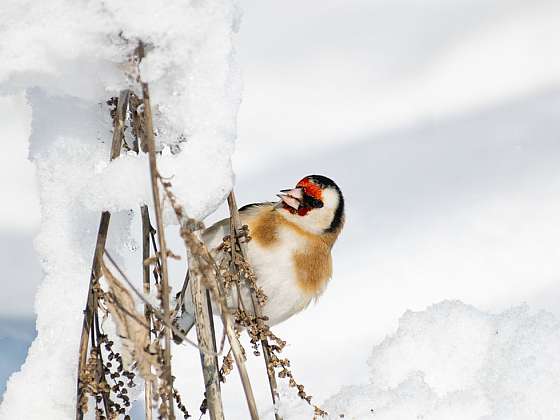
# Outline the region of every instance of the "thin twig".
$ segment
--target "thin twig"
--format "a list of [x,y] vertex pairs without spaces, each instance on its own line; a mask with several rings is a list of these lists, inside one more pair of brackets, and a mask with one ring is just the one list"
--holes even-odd
[[[146,205],[141,206],[143,249],[143,262],[150,257],[150,233],[151,227],[148,208]],[[152,420],[152,385],[151,381],[145,379],[145,420]],[[150,266],[143,264],[143,291],[145,295],[149,295],[150,291]],[[147,341],[151,343],[151,310],[150,305],[145,304],[144,311],[145,318],[147,323],[146,328]]]
[[206,348],[201,347],[185,336],[182,332],[166,319],[163,313],[157,308],[150,303],[134,285],[111,256],[109,252],[106,249],[104,254],[111,264],[125,281],[126,283],[136,296],[146,305],[150,308],[152,314],[159,320],[164,323],[165,326],[169,328],[184,341],[206,354],[214,356],[221,356],[222,351],[216,353]]
[[[110,213],[106,211],[101,215],[90,277],[86,307],[84,311],[84,316],[80,340],[77,381],[76,420],[82,420],[84,414],[80,405],[83,384],[81,383],[80,376],[86,365],[89,336],[92,331],[93,325],[94,314],[97,310],[94,289],[94,285],[100,275],[100,261],[102,257],[106,242],[110,219]],[[124,123],[126,111],[128,105],[129,91],[124,89],[120,94],[113,123],[114,127],[113,132],[110,160],[112,160],[119,156],[122,147],[122,143],[124,135]]]
[[[189,263],[189,269],[193,276],[191,284],[191,292],[195,315],[197,336],[199,345],[209,347],[214,342],[210,322],[211,313],[208,309],[211,307],[200,278],[200,272],[197,268],[197,263],[191,253],[188,253]],[[219,377],[219,369],[216,357],[211,357],[201,353],[201,361],[204,380],[206,401],[211,420],[223,420],[224,416]]]
[[205,244],[200,240],[199,233],[192,230],[201,225],[187,215],[184,209],[177,201],[171,190],[171,183],[168,181],[162,182],[165,192],[174,210],[181,227],[180,233],[184,241],[188,256],[192,256],[193,263],[191,273],[196,277],[204,281],[205,285],[211,292],[213,299],[220,307],[220,315],[232,349],[244,391],[248,407],[252,420],[258,420],[259,418],[254,396],[245,363],[245,359],[242,348],[236,333],[234,319],[228,308],[224,292],[222,288],[222,282],[218,280],[217,275],[219,271],[218,267]]
[[[150,99],[149,88],[147,82],[141,82],[144,108],[144,127],[145,143],[148,148],[150,174],[152,191],[161,256],[161,298],[163,313],[167,322],[171,320],[169,301],[170,290],[168,280],[167,251],[159,189],[154,135]],[[166,380],[167,390],[169,394],[164,396],[167,401],[169,418],[171,420],[175,420],[172,391],[173,385],[173,377],[171,371],[171,328],[165,328],[164,335],[165,348],[163,353],[164,361],[164,376]]]
[[[92,338],[92,348],[99,348],[98,357],[98,370],[96,379],[97,383],[101,383],[102,381],[106,381],[105,376],[103,358],[101,350],[100,344],[96,339],[101,336],[97,309],[94,312],[94,334],[91,334]],[[109,392],[103,390],[102,394],[103,402],[106,413],[110,413],[109,396]],[[97,299],[98,299],[97,293],[94,293],[94,308],[98,307]]]
[[[232,238],[231,255],[232,264],[235,264],[236,258],[236,243],[238,244],[241,255],[243,259],[247,260],[247,242],[238,240],[237,233],[241,228],[241,222],[234,192],[232,190],[227,198],[230,214],[230,237]],[[276,406],[279,396],[277,389],[277,384],[274,371],[270,369],[270,364],[271,360],[269,343],[266,337],[261,340],[263,352],[263,356],[275,412],[275,416],[276,420],[283,420],[277,412]],[[260,305],[257,301],[254,290],[251,290],[251,300],[255,318],[257,323],[262,323],[262,313]],[[239,299],[241,302],[241,295],[238,291]]]
[[128,109],[130,90],[122,90],[119,95],[114,122],[113,134],[113,138],[111,152],[111,160],[117,158],[120,154],[124,137],[124,128],[126,117],[127,107]]
[[92,266],[89,285],[86,307],[84,311],[84,315],[80,341],[78,366],[77,385],[76,419],[82,420],[84,413],[80,405],[81,395],[83,391],[83,384],[81,380],[81,374],[86,366],[87,358],[88,344],[93,324],[93,314],[96,309],[94,306],[94,296],[93,285],[99,275],[100,269],[99,260],[105,246],[110,218],[110,212],[103,212],[101,216]]

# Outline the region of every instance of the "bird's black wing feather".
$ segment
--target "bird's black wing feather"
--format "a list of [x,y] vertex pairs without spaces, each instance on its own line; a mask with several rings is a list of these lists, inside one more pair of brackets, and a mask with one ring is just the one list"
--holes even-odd
[[239,212],[243,212],[249,209],[260,206],[269,205],[273,203],[267,202],[262,202],[260,203],[253,203],[245,205],[240,208],[239,207]]

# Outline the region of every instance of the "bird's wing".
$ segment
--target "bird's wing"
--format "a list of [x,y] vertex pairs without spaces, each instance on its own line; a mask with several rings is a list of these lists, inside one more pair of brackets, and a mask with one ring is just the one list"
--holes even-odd
[[[226,218],[215,223],[204,231],[202,235],[203,240],[210,250],[212,250],[219,246],[225,236],[230,234],[229,218]],[[246,205],[240,208],[239,211],[241,223],[250,225],[250,222],[253,217],[266,208],[272,209],[275,203],[267,202],[255,203]]]
[[[229,235],[230,231],[229,218],[226,218],[215,223],[202,233],[202,239],[212,253],[221,243],[224,236]],[[181,314],[174,319],[174,324],[186,335],[193,326],[195,322],[194,313],[194,307],[192,302],[190,282],[186,289],[183,299]],[[250,224],[250,220],[257,215],[260,211],[273,208],[276,203],[255,203],[244,206],[239,209],[240,218],[242,224]],[[174,336],[174,340],[178,343],[182,341],[178,336]]]

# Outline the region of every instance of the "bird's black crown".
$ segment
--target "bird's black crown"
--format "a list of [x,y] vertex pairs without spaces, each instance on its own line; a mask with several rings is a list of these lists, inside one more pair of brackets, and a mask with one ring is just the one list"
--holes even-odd
[[340,190],[336,183],[329,178],[325,176],[319,175],[310,175],[306,177],[306,178],[310,180],[319,186],[323,187],[321,188],[334,187],[337,191],[341,191]]

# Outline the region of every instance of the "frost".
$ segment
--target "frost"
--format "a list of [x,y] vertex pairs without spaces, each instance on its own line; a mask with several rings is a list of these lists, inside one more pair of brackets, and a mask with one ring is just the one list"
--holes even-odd
[[[346,387],[324,404],[333,419],[342,414],[348,419],[374,418],[380,420],[416,419],[431,420],[516,420],[551,419],[560,417],[560,402],[557,397],[560,392],[560,360],[557,355],[560,350],[560,324],[551,314],[544,312],[532,314],[526,306],[516,307],[497,315],[486,313],[457,301],[445,301],[420,312],[407,312],[401,319],[397,331],[374,348],[368,363],[371,370],[370,384]],[[287,418],[300,418],[297,414]]]

